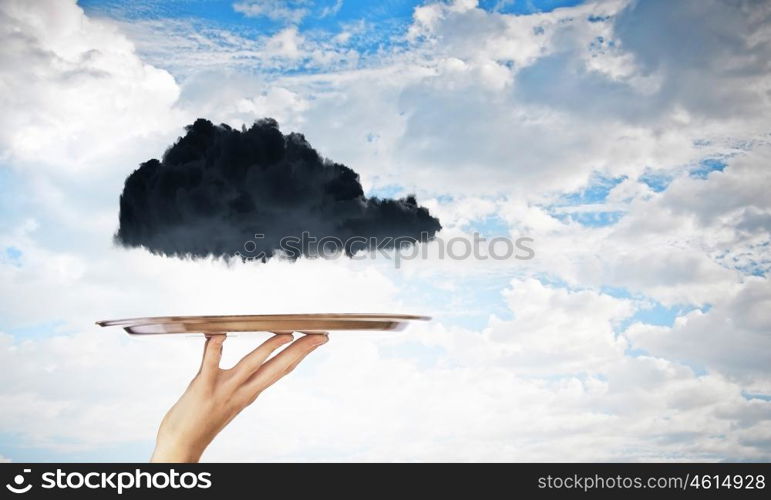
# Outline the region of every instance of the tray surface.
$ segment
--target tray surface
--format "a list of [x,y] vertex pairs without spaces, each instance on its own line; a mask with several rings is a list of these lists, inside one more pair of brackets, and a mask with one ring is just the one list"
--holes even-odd
[[277,333],[289,333],[293,332],[310,333],[351,330],[366,331],[378,331],[399,330],[405,327],[408,321],[419,320],[425,321],[431,318],[426,316],[397,314],[329,313],[323,314],[276,314],[264,315],[176,316],[146,317],[96,321],[99,326],[122,326],[127,333],[143,335],[162,334],[247,332],[267,331]]

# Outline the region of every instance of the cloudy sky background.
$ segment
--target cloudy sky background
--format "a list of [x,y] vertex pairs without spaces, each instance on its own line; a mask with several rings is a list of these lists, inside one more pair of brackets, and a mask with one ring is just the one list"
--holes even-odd
[[[250,0],[226,1],[0,0],[0,460],[147,460],[159,421],[197,369],[202,341],[189,337],[138,339],[93,326],[98,319],[147,315],[359,311],[412,312],[433,315],[434,321],[394,334],[339,334],[283,382],[265,393],[221,434],[203,458],[210,460],[771,460],[771,195],[771,5],[764,1],[664,0],[383,2]],[[197,116],[239,127],[266,116],[277,118],[284,132],[299,131],[325,156],[356,169],[368,195],[400,196],[412,192],[443,221],[443,239],[459,235],[533,237],[536,256],[531,261],[427,260],[405,262],[399,270],[387,259],[245,263],[175,260],[112,245],[123,179],[142,161],[159,156]],[[240,335],[225,344],[226,365],[257,344],[259,335]]]

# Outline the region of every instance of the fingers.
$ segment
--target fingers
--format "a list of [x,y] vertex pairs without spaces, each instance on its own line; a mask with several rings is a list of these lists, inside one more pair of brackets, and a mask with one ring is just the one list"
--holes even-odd
[[231,369],[235,379],[239,384],[243,382],[258,370],[269,356],[277,349],[293,340],[293,336],[290,332],[289,334],[278,334],[268,339],[244,357]]
[[214,373],[218,370],[222,355],[222,345],[226,337],[226,334],[216,334],[214,335],[207,335],[205,344],[200,372],[203,374]]
[[242,386],[241,390],[247,399],[251,401],[262,391],[290,372],[311,352],[329,340],[327,334],[313,334],[299,338],[277,355],[263,364],[261,368]]

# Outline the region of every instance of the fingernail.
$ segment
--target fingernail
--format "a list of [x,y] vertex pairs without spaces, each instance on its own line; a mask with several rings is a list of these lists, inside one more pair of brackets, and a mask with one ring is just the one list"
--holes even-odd
[[316,346],[324,344],[329,341],[328,335],[324,334],[319,334],[321,335],[316,335],[320,338],[313,344],[316,345]]

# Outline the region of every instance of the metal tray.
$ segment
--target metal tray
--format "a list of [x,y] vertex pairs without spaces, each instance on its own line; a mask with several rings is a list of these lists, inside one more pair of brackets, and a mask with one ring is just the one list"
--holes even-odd
[[342,313],[338,314],[294,314],[248,315],[198,316],[173,316],[136,318],[96,321],[99,326],[121,326],[128,334],[141,335],[206,333],[210,334],[234,332],[313,333],[326,333],[332,331],[386,331],[403,329],[409,321],[419,320],[423,321],[430,320],[428,316],[396,314],[375,314]]

